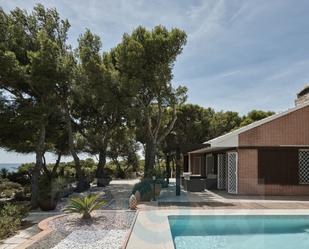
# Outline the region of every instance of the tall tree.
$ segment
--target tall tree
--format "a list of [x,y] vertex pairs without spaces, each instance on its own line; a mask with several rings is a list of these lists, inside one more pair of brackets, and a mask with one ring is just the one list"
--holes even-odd
[[36,164],[33,171],[31,182],[32,193],[31,200],[32,207],[36,207],[38,202],[38,183],[39,173],[42,167],[45,148],[46,134],[46,128],[49,117],[53,111],[55,99],[55,88],[59,78],[59,59],[65,46],[69,24],[67,20],[61,20],[58,13],[55,9],[46,9],[41,5],[37,5],[32,13],[30,14],[17,8],[9,14],[5,14],[2,9],[0,12],[0,31],[2,34],[0,44],[0,85],[2,92],[2,99],[5,99],[5,105],[12,105],[12,109],[17,113],[22,110],[24,119],[22,121],[32,125],[31,129],[36,129],[32,136],[34,143],[34,150],[36,154]]
[[74,103],[75,105],[75,117],[78,121],[79,129],[85,140],[86,151],[99,157],[96,175],[98,179],[98,185],[100,185],[100,179],[104,177],[104,167],[106,163],[107,149],[109,142],[114,130],[124,121],[123,116],[123,109],[125,105],[119,100],[118,96],[120,93],[119,83],[111,65],[109,53],[101,54],[101,49],[102,45],[99,37],[91,33],[89,29],[79,38],[78,53],[78,57],[80,61],[78,79],[76,82],[76,87]]
[[169,31],[164,27],[160,26],[156,26],[153,30],[149,31],[142,27],[139,27],[133,31],[131,35],[124,34],[122,42],[112,51],[115,67],[119,72],[122,86],[127,94],[132,99],[132,106],[136,114],[135,119],[139,129],[143,130],[145,137],[145,166],[144,173],[146,177],[150,175],[153,169],[155,163],[156,151],[158,145],[171,131],[175,123],[177,116],[177,106],[183,103],[186,98],[186,88],[180,86],[176,90],[171,83],[173,77],[172,70],[177,57],[181,53],[186,41],[186,36],[185,32],[175,28]]
[[176,148],[180,147],[182,150],[187,149],[197,144],[200,144],[211,138],[211,121],[215,113],[213,109],[209,108],[204,108],[198,105],[188,104],[184,104],[177,109],[177,119],[171,133],[165,138],[161,145],[161,148],[165,156],[166,168],[166,174],[167,180],[170,176],[170,165],[171,161],[175,159],[175,154]]

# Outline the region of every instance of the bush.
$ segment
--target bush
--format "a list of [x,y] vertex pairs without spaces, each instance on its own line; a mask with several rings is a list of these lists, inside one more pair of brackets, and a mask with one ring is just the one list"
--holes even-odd
[[150,180],[144,180],[140,182],[135,184],[132,191],[132,194],[135,194],[136,191],[139,191],[141,195],[141,199],[142,198],[146,195],[152,192],[152,186],[151,188],[152,181]]
[[116,178],[125,179],[126,177],[126,172],[121,168],[117,170],[116,173]]
[[6,204],[1,208],[0,213],[0,239],[4,239],[14,234],[21,227],[22,223],[22,219],[27,215],[29,211],[29,207],[28,206],[19,204],[18,206],[16,205],[10,204]]
[[29,163],[27,164],[22,164],[22,165],[18,167],[17,172],[12,172],[8,175],[8,179],[12,182],[16,182],[24,186],[25,185],[30,185],[31,173],[33,169],[35,164],[33,163]]
[[2,180],[0,184],[0,197],[5,198],[9,198],[13,197],[16,193],[23,192],[23,188],[20,184],[13,182],[9,181],[6,179],[4,180]]

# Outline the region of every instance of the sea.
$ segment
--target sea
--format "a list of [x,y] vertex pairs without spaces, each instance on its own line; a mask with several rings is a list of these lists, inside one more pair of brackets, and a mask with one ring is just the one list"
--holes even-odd
[[22,164],[18,163],[0,163],[0,169],[4,168],[8,170],[9,172],[13,172],[17,170],[17,168]]

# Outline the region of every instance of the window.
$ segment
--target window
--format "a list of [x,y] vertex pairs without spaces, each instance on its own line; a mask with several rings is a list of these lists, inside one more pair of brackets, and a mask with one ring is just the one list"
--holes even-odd
[[299,162],[299,153],[297,148],[265,148],[259,149],[258,154],[258,172],[259,184],[268,184],[291,185],[299,185],[299,171],[298,166]]
[[299,183],[302,184],[309,184],[309,149],[302,149],[300,150],[299,151],[299,159],[298,157],[299,163]]

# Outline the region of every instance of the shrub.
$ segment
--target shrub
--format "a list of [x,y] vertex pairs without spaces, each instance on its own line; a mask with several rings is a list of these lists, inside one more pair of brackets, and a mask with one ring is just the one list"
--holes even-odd
[[146,194],[148,194],[152,192],[152,186],[151,188],[152,181],[150,180],[144,180],[140,182],[135,184],[132,191],[132,194],[135,194],[136,191],[139,191],[141,195],[142,199]]
[[99,195],[90,195],[83,197],[71,198],[68,205],[63,209],[64,212],[69,213],[77,213],[82,214],[82,219],[90,219],[91,217],[91,212],[98,209],[103,206],[106,202],[105,200],[99,200]]
[[22,219],[27,215],[29,211],[29,207],[28,206],[19,204],[18,206],[16,205],[10,204],[6,204],[1,208],[0,213],[0,239],[3,239],[8,237],[12,235],[19,229],[20,229],[22,223]]
[[116,178],[125,179],[126,177],[126,172],[121,168],[119,168],[116,172]]
[[8,198],[13,197],[16,193],[24,191],[21,185],[17,183],[9,181],[6,179],[5,179],[1,181],[0,186],[0,197]]

